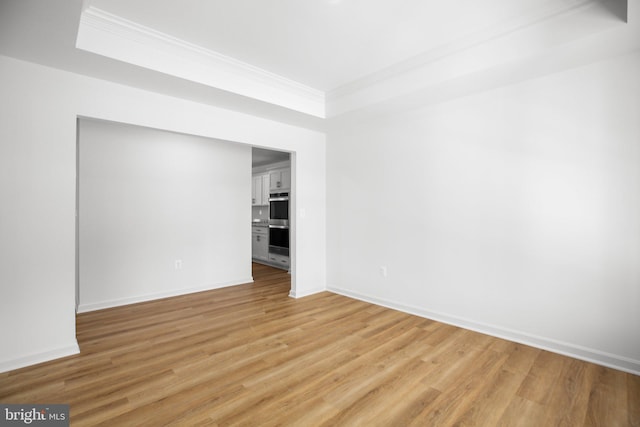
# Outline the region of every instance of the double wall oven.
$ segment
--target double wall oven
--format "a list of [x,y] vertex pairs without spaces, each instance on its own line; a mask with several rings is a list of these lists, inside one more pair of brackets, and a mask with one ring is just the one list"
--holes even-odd
[[281,193],[271,193],[269,199],[269,252],[275,254],[285,256],[289,256],[289,192],[283,192]]

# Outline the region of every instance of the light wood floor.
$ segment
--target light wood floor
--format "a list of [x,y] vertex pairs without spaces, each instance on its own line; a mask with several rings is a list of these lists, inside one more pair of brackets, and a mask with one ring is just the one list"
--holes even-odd
[[514,426],[640,426],[640,377],[387,309],[326,292],[297,300],[288,297],[289,277],[285,272],[254,264],[256,283],[78,315],[76,331],[82,354],[0,375],[0,403],[69,403],[72,425],[144,426],[183,425],[409,426],[493,425]]

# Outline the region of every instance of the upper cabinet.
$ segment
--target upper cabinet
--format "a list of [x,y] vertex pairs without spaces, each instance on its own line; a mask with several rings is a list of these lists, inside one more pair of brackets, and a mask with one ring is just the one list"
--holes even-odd
[[252,206],[261,205],[262,203],[262,181],[260,176],[252,176],[252,185],[251,190],[252,188],[251,197],[252,197],[251,202]]
[[270,191],[286,190],[290,190],[291,184],[291,177],[290,168],[279,169],[273,170],[269,172],[269,185]]
[[265,175],[261,175],[262,181],[262,197],[263,205],[269,205],[270,188],[269,187],[269,174],[263,174]]
[[269,174],[264,174],[262,175],[254,175],[252,178],[252,206],[263,206],[269,204]]

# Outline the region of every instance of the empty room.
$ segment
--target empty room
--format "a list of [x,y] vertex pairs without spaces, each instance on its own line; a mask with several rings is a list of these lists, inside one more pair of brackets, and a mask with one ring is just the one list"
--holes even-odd
[[0,0],[0,425],[453,426],[640,426],[640,0],[281,0]]

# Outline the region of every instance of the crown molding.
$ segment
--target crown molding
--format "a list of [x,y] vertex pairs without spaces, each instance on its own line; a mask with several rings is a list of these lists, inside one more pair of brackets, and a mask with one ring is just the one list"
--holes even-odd
[[421,91],[426,88],[445,87],[450,81],[498,67],[510,65],[514,62],[544,54],[546,50],[609,27],[612,23],[621,23],[619,17],[612,18],[612,13],[602,13],[616,3],[626,3],[626,0],[564,0],[546,2],[525,15],[494,25],[391,66],[327,92],[327,117],[334,117],[392,99],[398,96]]
[[325,118],[325,94],[321,91],[243,62],[128,20],[89,5],[82,11],[76,44],[77,48],[192,81],[322,118]]
[[479,46],[499,37],[503,37],[526,27],[569,11],[575,11],[598,2],[598,0],[565,0],[561,1],[547,2],[523,17],[516,18],[493,25],[446,44],[437,47],[423,53],[380,70],[336,88],[327,93],[328,98],[333,98],[346,95],[383,80],[456,54],[462,51]]
[[[466,91],[456,88],[455,82],[487,74],[490,70],[513,69],[514,65],[520,63],[526,68],[537,58],[544,57],[546,52],[626,21],[627,0],[547,0],[526,14],[504,21],[458,39],[339,87],[326,93],[232,58],[128,20],[92,6],[90,0],[85,0],[76,42],[77,48],[125,62],[320,118],[335,117],[395,102],[394,100],[414,94],[438,92],[442,100],[464,95]],[[500,82],[488,82],[491,87]],[[476,83],[473,90],[481,90]],[[539,69],[550,69],[550,65]]]

